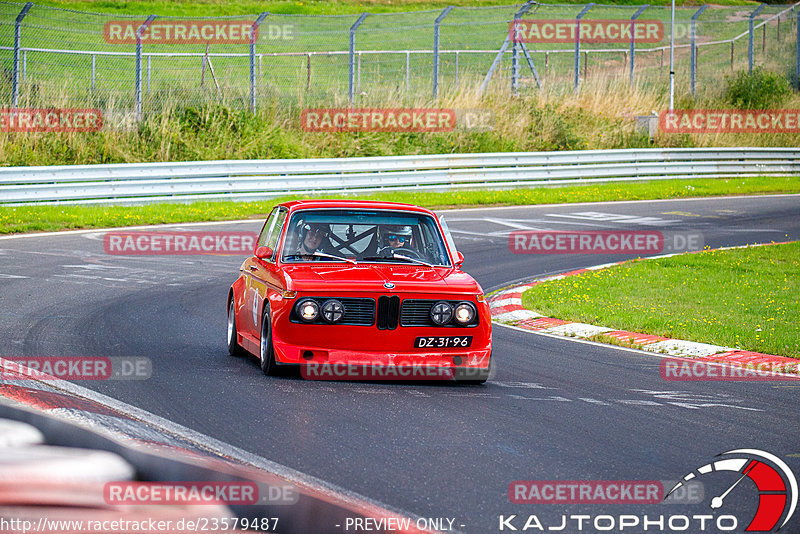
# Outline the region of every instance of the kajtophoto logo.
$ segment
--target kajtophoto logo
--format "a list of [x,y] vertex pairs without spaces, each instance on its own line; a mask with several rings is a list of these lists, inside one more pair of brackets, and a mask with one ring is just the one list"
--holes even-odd
[[[721,494],[712,498],[710,504],[711,509],[718,510],[722,508],[727,497],[746,477],[754,484],[758,497],[758,506],[754,516],[746,528],[745,532],[773,532],[782,529],[792,517],[797,507],[798,495],[798,486],[796,478],[786,463],[773,454],[757,449],[737,449],[716,455],[725,457],[699,467],[686,475],[667,493],[667,497],[686,483],[714,473],[735,473],[735,481]],[[744,486],[738,491],[748,491]],[[753,490],[753,485],[749,485],[749,491]]]
[[[713,462],[698,467],[674,483],[651,481],[513,481],[508,488],[509,501],[518,504],[635,504],[644,505],[673,504],[710,507],[712,513],[665,514],[661,513],[561,513],[554,522],[540,513],[521,516],[514,514],[498,516],[498,531],[639,532],[780,532],[794,516],[798,499],[798,486],[796,478],[786,463],[773,454],[757,449],[736,449],[719,454]],[[748,521],[745,530],[740,529],[739,520],[743,518]],[[749,496],[755,497],[755,506],[745,502]]]

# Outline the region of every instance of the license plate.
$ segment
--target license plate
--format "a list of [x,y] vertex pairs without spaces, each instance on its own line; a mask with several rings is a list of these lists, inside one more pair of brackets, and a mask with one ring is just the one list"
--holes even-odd
[[435,337],[416,337],[414,343],[414,347],[419,349],[428,348],[463,348],[471,346],[472,336],[437,336]]

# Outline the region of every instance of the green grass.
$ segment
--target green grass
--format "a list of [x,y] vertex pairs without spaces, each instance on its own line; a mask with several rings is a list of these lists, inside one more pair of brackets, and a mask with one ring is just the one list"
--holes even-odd
[[[40,0],[38,4],[85,11],[135,14],[150,13],[178,16],[220,16],[259,13],[263,11],[278,14],[299,14],[322,15],[356,14],[364,12],[379,13],[439,9],[443,9],[449,5],[474,7],[483,6],[500,6],[513,4],[512,0],[314,0],[269,0],[263,1],[247,0],[235,2],[220,0],[181,1],[159,0],[135,0],[131,1],[117,0]],[[616,0],[613,4],[624,5],[635,5],[647,3],[654,5],[669,5],[668,0],[647,1],[643,0]],[[759,2],[743,0],[719,0],[715,5],[757,5]],[[694,6],[703,4],[697,0],[678,0],[675,5],[684,6]],[[567,3],[584,4],[582,0],[562,0],[557,3]]]
[[[543,204],[627,200],[777,193],[800,193],[800,177],[786,178],[745,178],[733,180],[715,179],[693,180],[669,180],[635,183],[487,191],[462,191],[446,193],[393,192],[364,196],[358,198],[404,202],[433,208],[448,207]],[[0,234],[87,228],[101,228],[169,223],[228,220],[264,217],[276,203],[298,197],[285,197],[257,202],[198,202],[187,204],[159,204],[128,206],[36,206],[0,207]],[[324,198],[353,198],[332,195]]]
[[728,250],[711,250],[662,259],[630,262],[617,266],[535,286],[523,294],[523,305],[548,316],[667,337],[708,343],[771,354],[800,358],[800,277],[800,241],[786,244]]

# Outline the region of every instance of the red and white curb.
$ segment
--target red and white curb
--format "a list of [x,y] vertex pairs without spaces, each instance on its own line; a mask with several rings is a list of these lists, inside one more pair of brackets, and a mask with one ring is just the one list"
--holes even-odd
[[[796,374],[800,373],[800,363],[797,359],[748,351],[735,348],[668,338],[647,334],[625,331],[601,326],[550,318],[522,306],[522,294],[527,290],[542,283],[622,264],[632,260],[626,260],[621,262],[609,263],[571,271],[552,276],[534,279],[526,283],[503,290],[486,297],[490,307],[493,321],[532,331],[583,339],[591,339],[601,334],[621,341],[630,343],[645,351],[677,357],[689,358],[710,362],[730,363],[740,366],[766,366],[787,373]],[[677,254],[671,254],[641,259],[653,259],[669,257]]]

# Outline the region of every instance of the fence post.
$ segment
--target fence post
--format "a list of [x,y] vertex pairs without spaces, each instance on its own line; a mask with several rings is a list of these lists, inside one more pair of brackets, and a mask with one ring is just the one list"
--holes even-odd
[[136,118],[137,123],[141,121],[142,109],[142,66],[141,62],[142,48],[142,32],[149,27],[149,26],[158,15],[150,15],[146,21],[137,29],[136,36],[136,49],[135,96]]
[[522,7],[514,16],[512,45],[511,86],[512,93],[518,93],[519,83],[520,64],[519,57],[520,42],[519,41],[519,29],[517,21],[528,11],[532,2],[529,0]]
[[256,36],[259,26],[268,15],[268,12],[262,12],[252,24],[250,32],[249,54],[250,66],[250,105],[251,113],[256,114],[256,75],[255,52],[255,46]]
[[459,51],[455,51],[455,85],[458,86],[459,78]]
[[691,42],[690,72],[691,86],[691,92],[693,96],[695,95],[696,77],[697,56],[696,39],[696,22],[700,15],[707,9],[708,5],[704,5],[696,11],[691,18],[690,36]]
[[635,54],[635,22],[638,18],[649,6],[647,3],[639,8],[631,18],[631,30],[630,53],[630,85],[632,89],[634,86],[634,76]]
[[800,11],[798,11],[796,18],[796,22],[795,26],[797,34],[796,37],[796,74],[797,88],[800,92]]
[[349,102],[352,104],[354,100],[355,66],[355,35],[357,29],[369,14],[370,13],[362,13],[355,23],[350,28],[349,49]]
[[12,82],[12,108],[16,108],[18,103],[19,89],[19,71],[20,55],[21,33],[21,23],[34,3],[28,2],[17,16],[15,20],[13,59]]
[[574,89],[577,90],[579,86],[580,76],[580,25],[582,17],[596,4],[592,3],[588,3],[577,16],[575,20],[575,41],[574,64]]
[[21,78],[23,83],[27,81],[27,50],[23,50],[22,53],[22,74]]
[[93,94],[95,91],[96,69],[96,58],[95,54],[92,54],[92,63],[91,84],[91,90]]
[[406,90],[409,91],[410,89],[410,51],[407,50],[405,53],[406,53]]
[[438,96],[439,73],[439,55],[440,33],[440,23],[449,13],[455,6],[449,6],[435,19],[434,26],[433,64],[433,96],[434,100]]
[[530,6],[535,0],[528,0],[515,15],[514,22],[510,23],[508,32],[500,49],[496,55],[479,89],[479,94],[482,95],[486,89],[497,67],[500,63],[504,54],[512,40],[511,34],[513,30],[516,38],[516,21],[528,10]]
[[761,3],[759,7],[754,10],[749,16],[749,32],[748,53],[749,69],[749,73],[752,73],[753,66],[754,60],[754,18],[765,8],[765,4]]
[[311,79],[311,58],[312,54],[308,52],[307,57],[307,77],[306,92],[310,91]]

